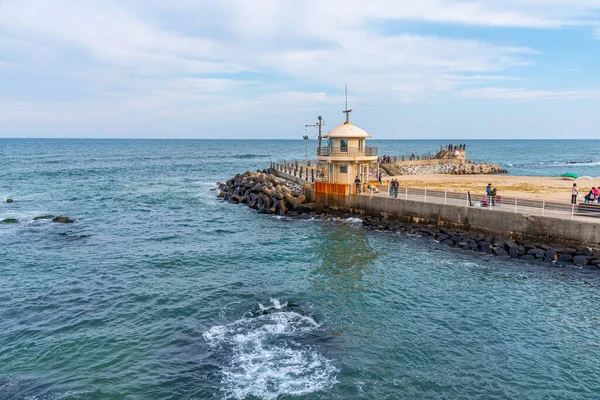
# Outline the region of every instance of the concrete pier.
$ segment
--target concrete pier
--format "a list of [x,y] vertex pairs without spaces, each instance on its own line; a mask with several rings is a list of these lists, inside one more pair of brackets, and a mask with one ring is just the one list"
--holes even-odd
[[486,208],[462,206],[453,204],[444,204],[381,196],[358,195],[352,194],[345,196],[339,196],[331,194],[316,193],[312,190],[308,190],[307,197],[318,203],[351,211],[363,215],[396,219],[406,222],[424,224],[461,229],[472,232],[496,236],[511,237],[515,239],[541,243],[585,245],[596,247],[600,245],[600,221],[596,222],[590,218],[585,220],[573,219],[569,217],[532,215],[519,212],[512,212],[507,208],[490,210]]

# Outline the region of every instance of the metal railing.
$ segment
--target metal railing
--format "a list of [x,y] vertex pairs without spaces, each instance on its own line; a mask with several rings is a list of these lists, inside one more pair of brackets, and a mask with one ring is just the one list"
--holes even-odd
[[317,182],[328,182],[329,178],[328,167],[323,165],[318,165],[316,161],[309,161],[308,165],[295,161],[290,162],[284,162],[280,163],[270,162],[270,168],[312,183]]
[[321,147],[317,148],[317,156],[340,157],[370,156],[377,156],[378,152],[378,147],[365,146],[367,147]]
[[378,186],[379,194],[369,191],[361,193],[367,195],[385,195],[389,197],[395,197],[406,200],[420,201],[430,203],[446,204],[470,207],[480,207],[498,211],[541,215],[546,216],[566,217],[572,219],[584,217],[591,217],[600,218],[600,203],[582,203],[574,204],[563,202],[502,196],[498,195],[494,196],[455,192],[442,191],[405,187],[400,187],[393,190],[388,186]]

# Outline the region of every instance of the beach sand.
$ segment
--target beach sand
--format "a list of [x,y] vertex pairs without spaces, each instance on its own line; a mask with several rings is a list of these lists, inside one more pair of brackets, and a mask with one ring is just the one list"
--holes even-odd
[[[497,188],[498,195],[502,196],[545,200],[570,203],[571,197],[571,189],[574,182],[555,177],[496,175],[460,175],[437,174],[433,175],[404,175],[383,178],[384,185],[392,178],[397,179],[402,187],[419,188],[462,193],[469,191],[473,194],[483,195],[488,183],[492,183],[492,187]],[[599,187],[600,179],[596,181],[588,180],[581,180],[577,182],[580,194],[584,195],[588,193],[592,186]]]

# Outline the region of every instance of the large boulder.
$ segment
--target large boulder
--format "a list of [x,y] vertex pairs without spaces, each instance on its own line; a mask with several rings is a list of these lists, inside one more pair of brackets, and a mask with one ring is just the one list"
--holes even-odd
[[573,259],[573,263],[578,266],[583,266],[587,265],[591,258],[591,257],[584,255],[576,255]]

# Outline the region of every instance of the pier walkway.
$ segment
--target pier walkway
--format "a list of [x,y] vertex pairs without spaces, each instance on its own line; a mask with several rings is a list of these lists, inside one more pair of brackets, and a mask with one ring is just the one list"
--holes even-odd
[[575,205],[569,203],[512,197],[498,196],[491,203],[486,195],[441,191],[404,187],[399,187],[397,195],[390,195],[390,188],[386,186],[378,186],[379,192],[365,192],[359,195],[364,196],[393,197],[405,200],[470,207],[479,207],[494,212],[516,213],[545,216],[557,218],[578,220],[596,224],[600,224],[600,204],[595,203],[591,204],[580,203]]

